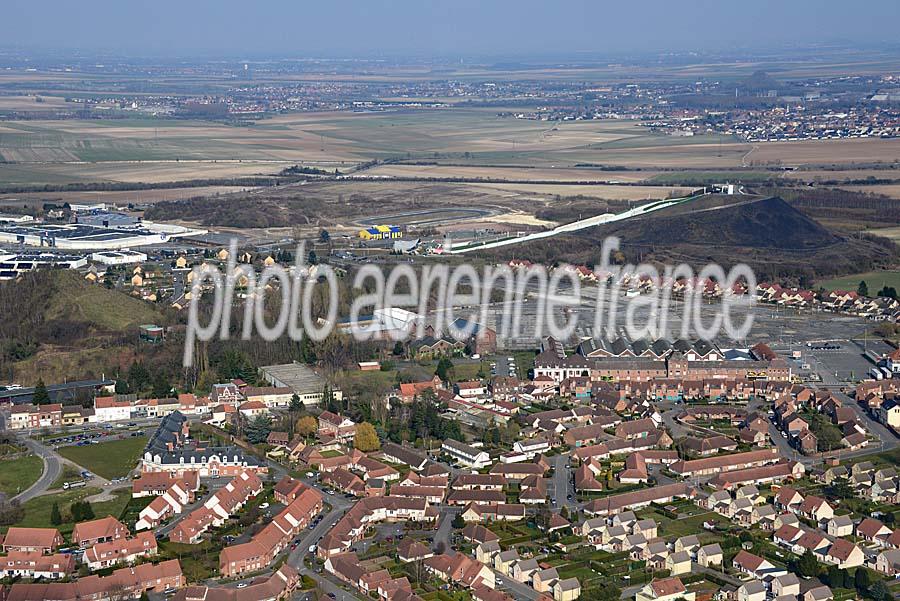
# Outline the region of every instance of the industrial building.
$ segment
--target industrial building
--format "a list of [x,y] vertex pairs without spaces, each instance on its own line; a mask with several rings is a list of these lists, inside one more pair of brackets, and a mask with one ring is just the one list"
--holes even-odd
[[119,265],[137,263],[145,263],[148,259],[148,255],[144,253],[127,249],[113,251],[106,251],[96,252],[91,254],[91,261],[105,265]]
[[[306,405],[317,405],[322,402],[327,381],[306,365],[297,362],[288,364],[274,365],[261,367],[259,371],[262,378],[272,386],[282,388],[290,388],[300,399]],[[342,400],[343,396],[339,389],[332,389],[331,393],[336,401]]]
[[27,272],[40,268],[76,269],[87,266],[87,258],[83,256],[48,252],[30,251],[15,253],[0,250],[0,280],[9,280],[14,279]]
[[381,240],[402,238],[403,234],[403,230],[398,226],[386,225],[376,225],[359,231],[358,236],[364,240]]
[[206,230],[193,230],[185,227],[144,222],[138,227],[120,228],[81,224],[60,224],[38,223],[23,225],[7,225],[0,228],[0,243],[24,244],[29,246],[48,247],[71,250],[112,250],[164,243],[175,237],[204,234]]

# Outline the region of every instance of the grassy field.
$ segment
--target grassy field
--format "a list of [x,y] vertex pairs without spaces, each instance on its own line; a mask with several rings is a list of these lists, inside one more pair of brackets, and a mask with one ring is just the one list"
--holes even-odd
[[147,442],[147,437],[141,436],[82,446],[73,446],[61,447],[58,452],[63,456],[90,471],[107,479],[111,479],[127,475],[135,466]]
[[63,464],[60,475],[51,485],[51,489],[61,489],[65,482],[81,479],[80,471],[69,464]]
[[[25,516],[16,526],[30,527],[58,527],[63,536],[69,536],[75,524],[69,521],[58,526],[54,526],[50,520],[53,503],[57,503],[64,520],[69,520],[71,516],[70,509],[72,503],[97,494],[102,490],[92,487],[86,487],[53,494],[43,495],[30,500],[23,504]],[[100,517],[111,515],[118,518],[123,512],[131,497],[129,489],[115,492],[113,500],[91,504],[95,516]]]
[[43,470],[43,462],[37,455],[28,455],[20,458],[0,461],[0,492],[12,496],[27,489],[41,477]]
[[861,281],[865,281],[867,285],[870,295],[875,295],[883,286],[893,287],[900,290],[900,271],[876,271],[850,275],[821,282],[817,284],[823,287],[827,290],[845,290],[856,291]]
[[104,329],[119,331],[144,323],[156,323],[160,318],[159,314],[152,305],[118,292],[109,290],[101,286],[92,285],[76,276],[63,279],[59,283],[63,288],[53,298],[47,310],[50,320],[54,317],[87,321]]
[[[53,504],[57,503],[64,519],[70,516],[69,509],[72,503],[101,492],[99,488],[87,487],[59,493],[39,496],[32,499],[23,504],[25,515],[23,519],[15,525],[25,527],[54,527],[49,520]],[[71,532],[75,524],[69,523],[59,526],[60,531],[65,535]],[[95,511],[95,515],[101,515]]]

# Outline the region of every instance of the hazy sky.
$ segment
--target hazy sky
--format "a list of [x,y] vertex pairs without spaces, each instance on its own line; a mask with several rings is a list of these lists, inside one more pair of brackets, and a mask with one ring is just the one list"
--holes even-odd
[[529,56],[583,52],[609,53],[639,51],[715,49],[843,40],[858,43],[896,42],[900,0],[883,0],[617,0],[516,0],[390,1],[368,0],[152,0],[148,2],[79,0],[5,0],[0,11],[0,45],[53,49],[57,48],[102,49],[134,55],[185,55],[198,53],[232,57],[259,55],[306,56],[364,56],[381,54]]

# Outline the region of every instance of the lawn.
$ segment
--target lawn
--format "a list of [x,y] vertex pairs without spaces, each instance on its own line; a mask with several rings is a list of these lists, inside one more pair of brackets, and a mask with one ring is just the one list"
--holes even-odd
[[131,437],[92,445],[61,447],[58,451],[61,455],[92,472],[107,479],[111,479],[125,476],[135,467],[147,442],[147,436]]
[[636,512],[640,518],[653,518],[659,526],[659,536],[667,538],[677,538],[689,535],[699,535],[703,540],[716,536],[703,528],[703,522],[707,521],[725,525],[728,521],[712,511],[674,520],[651,508],[650,508]]
[[51,489],[61,489],[65,482],[80,480],[82,479],[79,470],[69,464],[62,464],[62,470],[59,476],[51,485]]
[[[97,494],[102,491],[96,488],[86,487],[55,494],[43,495],[30,500],[23,504],[25,512],[24,518],[14,525],[25,527],[57,527],[64,536],[69,534],[74,527],[74,523],[65,523],[59,526],[52,526],[50,519],[50,515],[54,502],[58,503],[63,519],[71,518],[69,509],[72,502],[81,500],[89,496]],[[102,504],[92,505],[95,510],[95,515],[100,516],[104,515],[95,509]]]
[[92,509],[97,517],[101,517],[109,515],[120,519],[131,499],[131,489],[129,487],[113,492],[114,497],[112,500],[92,503]]
[[855,274],[820,282],[817,284],[827,290],[841,290],[856,291],[861,281],[865,281],[870,295],[874,296],[883,286],[893,287],[900,290],[900,271],[883,271],[885,270]]
[[0,492],[13,496],[27,489],[39,479],[43,472],[43,461],[35,455],[29,455],[19,458],[0,461]]
[[160,559],[179,559],[185,578],[191,582],[199,582],[219,576],[218,559],[221,548],[207,539],[196,545],[181,544],[168,541],[159,541]]

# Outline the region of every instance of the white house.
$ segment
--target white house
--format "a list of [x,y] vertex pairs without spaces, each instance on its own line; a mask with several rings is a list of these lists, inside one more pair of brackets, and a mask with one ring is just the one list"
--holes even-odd
[[94,403],[95,415],[94,417],[98,423],[117,421],[126,421],[131,419],[131,414],[132,410],[131,405],[128,401],[120,401],[113,397],[97,397]]
[[442,451],[450,456],[458,463],[472,468],[479,469],[489,466],[491,463],[490,457],[487,452],[464,443],[451,439],[443,441],[442,447]]

